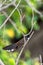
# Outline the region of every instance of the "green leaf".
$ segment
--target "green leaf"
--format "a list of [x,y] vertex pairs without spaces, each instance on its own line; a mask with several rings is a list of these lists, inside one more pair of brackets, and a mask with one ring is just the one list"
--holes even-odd
[[9,60],[9,65],[15,65],[15,60],[12,58],[7,59]]
[[30,59],[26,61],[26,64],[29,65],[33,65],[32,59]]
[[1,26],[6,18],[5,16],[0,13],[0,26]]
[[[12,14],[11,19],[15,22],[20,21],[20,16],[17,10]],[[8,14],[8,15],[13,11],[14,7],[12,6],[7,9],[6,10]]]
[[35,30],[39,30],[40,28],[40,27],[36,21],[35,20],[36,24],[35,22],[34,27]]
[[10,44],[10,41],[0,38],[0,47],[2,48]]
[[25,61],[21,60],[19,61],[19,65],[27,65]]

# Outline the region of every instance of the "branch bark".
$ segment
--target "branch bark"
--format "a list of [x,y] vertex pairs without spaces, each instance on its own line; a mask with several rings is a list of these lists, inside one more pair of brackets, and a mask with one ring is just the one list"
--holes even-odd
[[21,1],[22,0],[20,0],[16,7],[15,8],[8,17],[0,27],[1,30],[3,27],[7,22],[12,15],[18,7]]
[[27,45],[34,33],[34,31],[33,31],[30,36],[27,40],[28,41],[23,41],[25,42],[22,49],[21,50],[18,56],[16,61],[16,65],[18,65],[19,60],[22,53],[26,45]]

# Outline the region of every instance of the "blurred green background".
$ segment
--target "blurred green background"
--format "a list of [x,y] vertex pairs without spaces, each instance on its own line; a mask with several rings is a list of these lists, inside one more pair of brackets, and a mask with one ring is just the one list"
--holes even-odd
[[[15,52],[8,52],[9,51],[3,50],[3,47],[5,47],[5,46],[9,45],[14,42],[14,43],[16,42],[22,38],[23,38],[23,34],[25,34],[25,35],[28,34],[32,27],[32,18],[34,13],[34,20],[33,20],[33,23],[35,23],[33,27],[33,30],[35,30],[38,31],[40,29],[39,21],[38,20],[41,19],[41,21],[43,21],[43,17],[42,17],[35,12],[35,11],[32,11],[32,9],[30,8],[30,6],[29,7],[25,0],[21,0],[21,2],[17,9],[15,10],[15,12],[12,14],[11,18],[10,18],[13,23],[11,24],[10,20],[7,21],[7,23],[0,29],[0,58],[5,65],[16,65],[16,60],[19,53],[18,53],[18,51],[15,51]],[[24,52],[24,58],[21,58],[18,65],[40,65],[40,63],[39,60],[35,59],[34,57],[33,59],[31,58],[31,52],[29,50],[26,50],[26,52]],[[0,26],[3,24],[7,17],[6,17],[6,15],[9,16],[10,14],[13,10],[16,7],[12,5],[12,6],[9,7],[0,12]],[[30,3],[34,6],[34,8],[36,8],[37,10],[40,11],[41,13],[43,13],[43,11],[40,9],[43,8],[43,0],[30,0]],[[4,3],[4,6],[2,6],[3,7],[9,4],[9,3],[11,3],[13,0],[10,1],[10,0],[7,1]],[[16,0],[16,6],[18,4],[19,0]],[[3,3],[3,0],[0,0],[0,3]],[[14,40],[11,42],[11,40]],[[20,18],[20,16],[22,17]],[[3,12],[4,11],[4,13]],[[7,13],[5,14],[5,13]],[[21,19],[23,19],[21,20]]]

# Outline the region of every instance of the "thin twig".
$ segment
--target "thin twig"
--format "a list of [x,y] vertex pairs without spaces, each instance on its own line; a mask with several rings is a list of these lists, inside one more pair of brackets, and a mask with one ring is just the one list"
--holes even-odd
[[16,61],[16,65],[18,65],[19,60],[22,53],[25,47],[33,35],[34,32],[34,30],[28,39],[24,44],[23,47],[20,52],[18,56]]
[[33,22],[34,20],[34,11],[32,9],[32,16],[31,25],[31,29],[29,33],[24,36],[26,36],[30,35],[33,29],[35,23]]
[[12,15],[15,11],[19,5],[21,1],[22,0],[20,0],[16,7],[15,8],[8,17],[0,27],[0,29],[4,26]]
[[[14,21],[11,21],[13,20],[9,18],[9,21],[13,26],[16,30],[18,33],[18,27]],[[3,14],[7,17],[8,17],[7,13],[4,11],[2,11]],[[24,37],[25,34],[22,32],[21,33]],[[21,32],[21,29],[20,30]]]
[[43,65],[42,62],[42,57],[40,53],[40,61],[41,65]]
[[[15,23],[14,24],[14,20],[13,22],[9,17],[9,21],[18,32],[18,29]],[[8,16],[6,12],[4,11],[1,12],[6,16],[7,19]]]
[[5,4],[6,0],[4,0],[4,3],[3,1],[2,6]]
[[[17,10],[20,16],[20,21],[22,25],[22,17],[20,12],[18,8],[17,9]],[[12,5],[16,7],[16,4],[14,4]]]
[[4,2],[0,4],[0,9],[1,11],[2,7],[6,1],[7,0],[4,0]]
[[15,5],[16,0],[12,1],[11,3],[9,3],[6,5],[2,7],[1,7],[0,11],[4,10],[5,9],[6,9],[14,4]]
[[[9,21],[13,26],[16,30],[18,33],[18,27],[14,21],[12,21],[9,17]],[[7,13],[4,11],[2,11],[3,14],[7,17],[8,17]],[[24,33],[22,32],[21,33],[24,37]],[[20,30],[21,32],[21,29]]]
[[42,13],[37,10],[30,2],[30,0],[25,0],[27,3],[31,8],[32,9],[38,14],[42,17],[43,16]]
[[8,4],[7,5],[2,7],[0,10],[1,11],[5,9],[6,9],[13,4],[13,2]]

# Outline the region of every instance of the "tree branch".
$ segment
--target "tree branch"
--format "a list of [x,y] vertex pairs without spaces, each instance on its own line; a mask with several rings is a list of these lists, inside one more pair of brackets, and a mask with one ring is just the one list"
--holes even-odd
[[32,9],[38,14],[42,17],[43,17],[42,13],[37,10],[30,2],[30,0],[25,0],[27,3],[31,8]]
[[0,29],[4,26],[12,15],[15,11],[19,5],[21,1],[22,0],[20,0],[16,7],[15,8],[8,17],[0,27]]
[[29,38],[27,40],[24,44],[23,47],[20,52],[18,56],[16,61],[16,65],[18,65],[19,60],[22,53],[25,47],[26,46],[33,35],[34,31],[33,31]]

